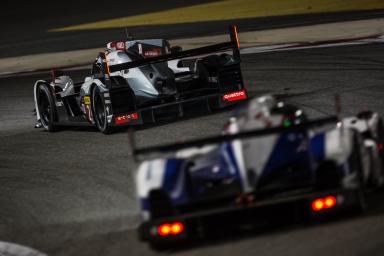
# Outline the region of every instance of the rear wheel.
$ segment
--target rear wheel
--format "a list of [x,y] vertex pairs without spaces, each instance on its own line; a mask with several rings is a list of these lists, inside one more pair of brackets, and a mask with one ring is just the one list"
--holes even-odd
[[316,172],[316,185],[317,189],[321,190],[328,189],[332,189],[340,187],[341,178],[341,174],[340,169],[336,164],[335,162],[331,161],[324,161],[318,168]]
[[54,122],[57,118],[55,105],[53,97],[47,85],[43,84],[42,84],[38,86],[36,94],[37,106],[37,110],[39,114],[41,123],[45,129],[51,132],[55,131],[57,127],[54,124]]
[[174,214],[174,210],[169,197],[164,191],[160,190],[154,190],[150,192],[149,196],[150,208],[151,218],[158,218],[170,216]]
[[364,179],[363,171],[362,158],[360,150],[361,149],[359,148],[364,146],[359,143],[359,138],[357,132],[354,136],[353,141],[353,147],[349,162],[351,171],[356,173],[357,187],[355,194],[356,196],[356,200],[352,207],[356,212],[362,212],[366,211],[367,207],[366,194],[366,185]]
[[356,191],[356,201],[354,205],[353,204],[353,209],[358,213],[362,213],[366,211],[368,205],[367,204],[365,188],[361,187]]
[[100,131],[105,134],[110,134],[112,131],[112,127],[108,125],[107,116],[107,112],[104,100],[98,87],[96,86],[95,86],[92,91],[92,110],[94,121],[96,126],[99,130]]
[[380,118],[377,125],[377,136],[376,140],[379,157],[380,163],[380,170],[378,180],[378,184],[379,186],[383,186],[384,184],[384,124],[382,119]]

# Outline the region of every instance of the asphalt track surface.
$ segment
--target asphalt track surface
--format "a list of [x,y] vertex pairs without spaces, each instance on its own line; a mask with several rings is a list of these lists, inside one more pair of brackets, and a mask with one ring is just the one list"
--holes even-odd
[[[181,1],[169,0],[151,0],[129,1],[119,0],[108,2],[102,0],[82,1],[68,0],[57,3],[45,1],[32,1],[22,0],[20,1],[3,1],[2,6],[2,12],[0,16],[0,26],[1,30],[0,43],[0,58],[26,55],[31,54],[103,47],[112,40],[121,40],[126,38],[124,29],[114,29],[73,31],[57,33],[46,32],[50,29],[97,21],[165,10],[210,2],[214,0],[185,0]],[[151,38],[155,37],[168,39],[185,38],[225,33],[228,25],[237,24],[240,32],[307,25],[348,20],[353,20],[384,17],[384,10],[373,10],[371,11],[357,11],[337,13],[329,13],[294,15],[231,20],[226,21],[200,22],[185,24],[131,27],[127,30],[137,38]]]
[[[133,179],[134,165],[129,155],[126,130],[107,136],[99,133],[93,128],[72,128],[53,133],[34,128],[32,89],[33,81],[45,76],[40,74],[0,79],[0,240],[15,242],[35,248],[52,255],[152,255],[157,254],[136,239],[135,227],[138,223],[138,208],[135,200]],[[254,96],[267,93],[286,94],[288,101],[300,105],[314,118],[334,113],[333,94],[341,93],[343,114],[350,115],[364,109],[372,109],[384,116],[384,44],[323,48],[244,55],[242,67],[246,86]],[[185,249],[161,252],[165,255],[280,255],[384,255],[384,192],[370,198],[371,207],[365,215],[344,217],[317,223],[298,222],[293,224],[271,225],[245,232],[228,233],[224,237],[207,239]],[[140,129],[135,132],[137,143],[144,146],[200,137],[219,133],[231,111],[223,112]],[[89,71],[76,71],[73,75],[80,78]],[[281,212],[280,217],[285,216],[288,212]]]

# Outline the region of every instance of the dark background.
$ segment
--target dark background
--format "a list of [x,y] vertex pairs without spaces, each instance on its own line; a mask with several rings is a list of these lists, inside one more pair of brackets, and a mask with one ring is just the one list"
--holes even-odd
[[[123,28],[115,29],[81,31],[59,32],[47,33],[49,29],[108,19],[140,14],[203,3],[211,2],[214,0],[185,0],[181,1],[175,0],[117,1],[91,1],[87,0],[77,1],[70,0],[64,1],[49,1],[36,0],[34,1],[6,1],[1,3],[0,28],[1,33],[0,42],[0,58],[38,53],[61,51],[99,47],[103,47],[109,41],[125,38],[125,32]],[[296,15],[280,17],[272,17],[224,21],[206,22],[187,24],[152,26],[130,27],[129,31],[137,38],[149,38],[158,37],[169,39],[217,34],[225,33],[227,25],[237,24],[240,31],[255,30],[313,24],[334,21],[359,19],[364,18],[380,17],[384,15],[384,10],[376,10],[374,11],[352,12],[324,14]]]
[[[33,128],[35,117],[32,113],[33,105],[32,87],[35,80],[44,78],[46,74],[27,74],[22,76],[0,77],[0,240],[23,244],[53,255],[95,256],[156,255],[147,245],[139,242],[136,235],[139,211],[134,191],[133,171],[135,167],[128,154],[129,150],[127,135],[124,131],[107,136],[100,133],[94,128],[70,128],[53,134]],[[364,109],[371,109],[384,116],[384,44],[365,45],[243,55],[242,68],[246,87],[253,96],[269,93],[282,94],[289,87],[292,94],[287,100],[300,106],[313,118],[334,113],[334,93],[340,93],[344,115],[352,115]],[[172,1],[168,0],[136,1],[50,1],[35,0],[31,1],[7,1],[1,3],[0,26],[0,57],[78,49],[104,46],[106,42],[124,37],[124,31],[119,29],[57,33],[46,33],[47,29],[172,8],[207,1]],[[230,234],[228,239],[214,241],[209,240],[185,250],[164,252],[163,255],[205,256],[218,255],[225,256],[240,255],[295,256],[302,255],[321,256],[325,255],[384,256],[384,192],[370,198],[370,208],[365,215],[342,216],[332,221],[294,224],[255,232],[243,235]],[[131,32],[138,37],[158,37],[171,38],[197,36],[223,33],[229,23],[239,24],[240,31],[263,29],[383,16],[384,10],[346,13],[307,15],[202,23],[130,28]],[[135,134],[136,141],[141,145],[160,144],[218,134],[232,112],[226,112],[139,129]],[[81,79],[90,72],[80,70],[71,74],[76,79]]]

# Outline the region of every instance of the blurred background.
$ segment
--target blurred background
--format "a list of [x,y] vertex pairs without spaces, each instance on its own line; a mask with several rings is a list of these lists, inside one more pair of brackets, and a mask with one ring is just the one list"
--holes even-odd
[[384,0],[324,0],[320,1],[310,0],[224,0],[220,1],[210,0],[163,0],[125,1],[121,0],[111,1],[90,0],[78,1],[70,0],[49,2],[37,0],[35,1],[5,1],[2,5],[2,12],[0,16],[1,35],[0,40],[0,58],[45,52],[64,51],[97,47],[103,47],[107,42],[125,38],[125,28],[137,38],[162,37],[168,39],[191,37],[216,34],[222,34],[228,24],[238,24],[240,31],[260,30],[265,29],[307,25],[327,22],[379,17],[384,15]]
[[[300,106],[312,117],[334,114],[334,93],[342,95],[343,114],[354,115],[363,109],[377,111],[384,116],[384,61],[384,0],[135,0],[94,1],[84,0],[45,1],[39,0],[1,2],[0,28],[0,240],[26,245],[52,255],[94,256],[99,255],[158,255],[137,239],[136,228],[139,222],[139,214],[132,176],[135,165],[129,158],[127,134],[123,132],[105,136],[93,129],[83,128],[64,129],[56,134],[32,128],[37,120],[32,111],[34,106],[32,88],[37,79],[50,79],[49,70],[54,67],[71,66],[71,76],[80,82],[90,71],[89,65],[109,41],[126,39],[126,31],[138,38],[153,38],[176,39],[181,46],[217,43],[227,39],[226,31],[229,24],[238,24],[242,57],[242,71],[248,92],[252,95],[273,94],[286,96],[290,103]],[[226,240],[213,242],[171,254],[189,256],[220,255],[224,256],[241,255],[293,256],[302,255],[320,256],[327,255],[384,255],[384,192],[371,201],[372,208],[363,216],[339,219],[319,225],[296,225],[259,231],[243,236],[237,234]],[[161,144],[219,134],[232,112],[225,112],[139,129],[134,134],[141,145]]]

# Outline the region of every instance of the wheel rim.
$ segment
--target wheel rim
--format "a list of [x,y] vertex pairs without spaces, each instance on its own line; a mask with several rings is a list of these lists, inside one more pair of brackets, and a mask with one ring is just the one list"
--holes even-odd
[[51,120],[51,107],[49,101],[48,96],[44,91],[40,90],[38,100],[39,98],[38,104],[40,116],[40,119],[43,124],[43,125],[48,126]]

